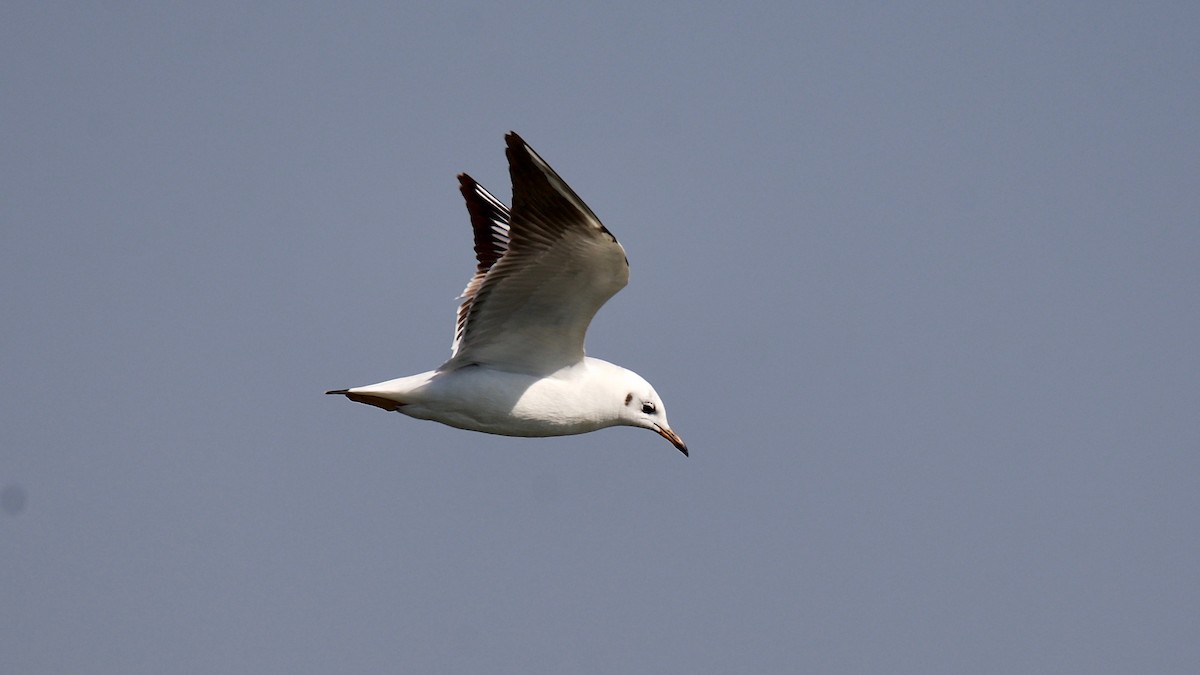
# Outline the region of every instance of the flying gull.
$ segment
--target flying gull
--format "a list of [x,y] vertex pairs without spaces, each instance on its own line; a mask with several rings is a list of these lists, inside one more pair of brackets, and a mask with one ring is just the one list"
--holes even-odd
[[669,426],[662,401],[651,385],[636,372],[584,354],[584,337],[596,310],[627,284],[629,271],[624,249],[591,210],[559,176],[518,134],[505,135],[514,202],[511,211],[465,173],[458,176],[474,232],[477,271],[466,287],[458,310],[451,358],[435,370],[366,386],[328,391],[358,402],[467,430],[511,436],[540,437],[581,434],[612,426],[631,426],[654,430],[687,456],[687,445]]

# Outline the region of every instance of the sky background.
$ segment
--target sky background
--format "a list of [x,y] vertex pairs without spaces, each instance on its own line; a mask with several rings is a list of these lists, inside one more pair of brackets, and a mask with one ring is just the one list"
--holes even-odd
[[[175,673],[424,672],[1198,673],[1200,668],[1200,7],[1197,3],[593,3],[56,3],[5,2],[0,16],[0,672]],[[635,369],[656,386],[691,458],[645,430],[611,429],[573,438],[517,439],[464,432],[322,394],[433,368],[448,357],[456,297],[472,272],[471,232],[454,175],[464,170],[507,201],[503,132],[518,130],[582,196],[628,250],[632,282],[600,312],[588,336],[589,354]]]

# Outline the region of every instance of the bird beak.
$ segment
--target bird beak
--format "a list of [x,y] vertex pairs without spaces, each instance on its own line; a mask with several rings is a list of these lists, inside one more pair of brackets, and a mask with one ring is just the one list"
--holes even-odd
[[655,423],[654,429],[658,434],[669,441],[680,451],[686,456],[688,456],[688,448],[684,442],[674,431],[667,427],[660,426]]

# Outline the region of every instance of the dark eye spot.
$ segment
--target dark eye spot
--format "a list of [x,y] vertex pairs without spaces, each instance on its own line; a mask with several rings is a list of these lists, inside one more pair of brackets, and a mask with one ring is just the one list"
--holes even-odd
[[645,414],[655,414],[656,410],[655,404],[651,402],[647,402],[642,404],[642,412]]
[[625,398],[625,405],[628,406],[631,401],[633,396],[632,393],[628,393],[626,397]]

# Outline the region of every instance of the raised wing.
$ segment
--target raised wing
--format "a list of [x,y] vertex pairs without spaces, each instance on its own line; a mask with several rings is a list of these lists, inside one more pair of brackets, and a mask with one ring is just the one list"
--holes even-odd
[[489,270],[509,248],[509,209],[468,175],[459,174],[460,190],[466,202],[474,234],[477,267],[476,272],[462,293],[462,301],[457,312],[455,335],[452,345],[452,355],[456,355],[462,340],[470,307]]
[[450,369],[476,363],[507,371],[546,374],[584,359],[584,340],[588,325],[598,309],[628,282],[628,265],[623,248],[590,209],[538,154],[513,132],[506,135],[507,153],[513,186],[513,206],[508,218],[507,247],[500,251],[495,227],[504,206],[471,181],[471,190],[463,189],[475,229],[478,270],[464,294],[467,298],[460,310],[454,355],[442,368]]

